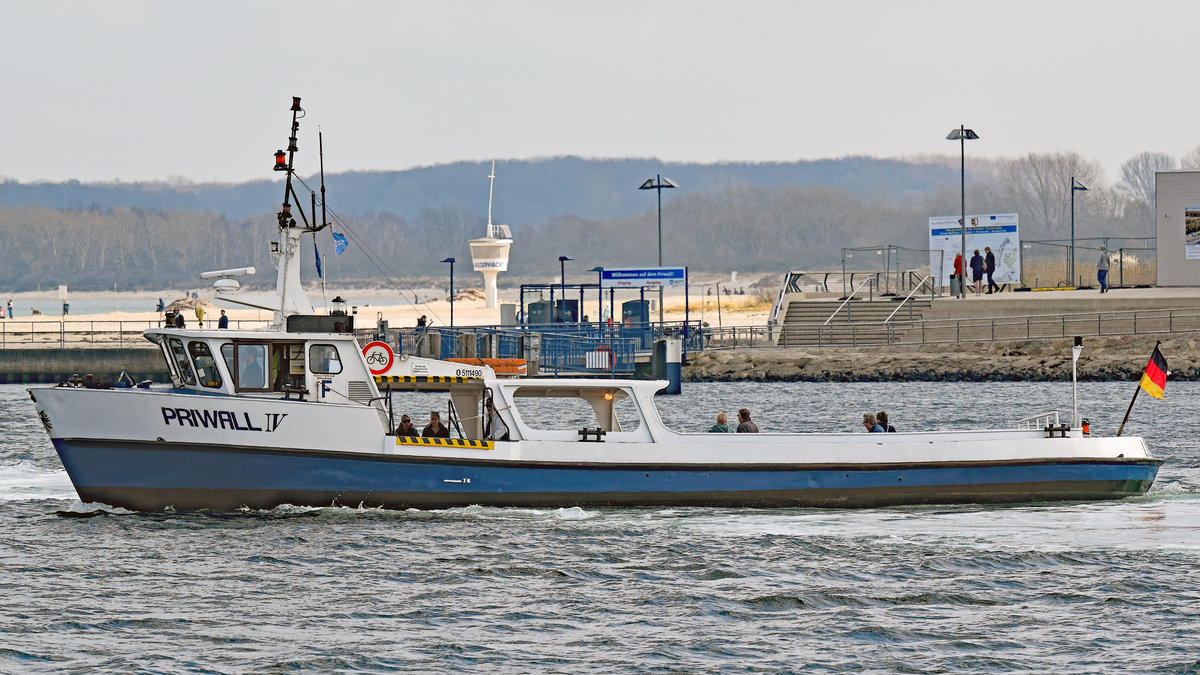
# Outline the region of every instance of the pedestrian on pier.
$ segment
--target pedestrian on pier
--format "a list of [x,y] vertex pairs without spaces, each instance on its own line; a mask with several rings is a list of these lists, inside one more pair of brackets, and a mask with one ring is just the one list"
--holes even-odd
[[1099,256],[1097,263],[1097,277],[1101,293],[1105,293],[1108,289],[1107,276],[1110,266],[1110,260],[1108,251],[1105,245],[1101,244]]
[[996,269],[996,258],[990,247],[985,247],[985,269],[988,287],[987,294],[1000,291],[1000,287],[994,283],[993,276]]
[[982,293],[982,281],[984,274],[984,261],[978,249],[975,249],[973,256],[969,263],[972,273],[972,277],[975,288],[974,292],[977,295]]

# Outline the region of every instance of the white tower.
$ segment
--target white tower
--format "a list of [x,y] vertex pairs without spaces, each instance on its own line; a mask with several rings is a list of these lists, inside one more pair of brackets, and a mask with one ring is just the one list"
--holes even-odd
[[473,270],[483,273],[484,279],[485,307],[490,308],[498,307],[497,292],[497,273],[508,271],[509,249],[512,242],[511,231],[507,225],[492,225],[492,197],[494,186],[494,160],[490,177],[488,217],[487,229],[484,237],[469,242],[473,263]]

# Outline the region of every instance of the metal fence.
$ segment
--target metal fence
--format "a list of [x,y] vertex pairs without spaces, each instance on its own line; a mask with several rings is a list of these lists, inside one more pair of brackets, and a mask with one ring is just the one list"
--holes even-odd
[[594,374],[607,372],[613,375],[626,375],[634,373],[636,358],[634,340],[617,338],[597,339],[564,335],[549,334],[542,337],[539,361],[539,373],[557,375],[564,374]]
[[[1112,261],[1107,280],[1111,287],[1154,286],[1157,276],[1156,238],[1091,237],[1074,239],[1074,248],[1070,239],[1043,240],[1022,240],[1021,279],[1023,285],[1032,288],[1057,287],[1087,287],[1096,285],[1096,274],[1101,244],[1106,247]],[[1072,257],[1074,258],[1075,278],[1069,279]]]
[[853,324],[788,324],[789,334],[802,335],[809,345],[819,347],[848,347],[879,345],[918,345],[1012,340],[1051,339],[1078,336],[1104,336],[1172,333],[1200,331],[1200,308],[1112,311],[1008,317],[879,322],[865,322]]
[[[0,324],[0,349],[27,348],[64,348],[69,347],[122,348],[131,346],[140,347],[150,345],[141,334],[145,329],[163,327],[160,321],[51,320],[36,321],[15,320],[2,320]],[[245,330],[262,328],[268,324],[267,320],[231,321],[230,328]]]

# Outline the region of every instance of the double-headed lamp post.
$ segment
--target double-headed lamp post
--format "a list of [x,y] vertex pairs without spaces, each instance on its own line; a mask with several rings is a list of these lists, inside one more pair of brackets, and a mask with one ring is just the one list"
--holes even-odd
[[[656,178],[648,179],[638,188],[641,190],[648,190],[653,189],[658,191],[658,266],[662,267],[662,207],[661,197],[662,190],[680,187],[668,178],[663,178],[660,174],[656,174]],[[663,310],[663,289],[661,285],[659,287],[659,313],[660,327],[663,322],[664,311]]]
[[946,138],[950,140],[960,140],[961,162],[960,169],[961,203],[960,236],[960,248],[961,270],[959,278],[959,298],[965,298],[965,285],[964,280],[967,261],[965,254],[966,249],[965,242],[966,219],[965,212],[965,140],[974,140],[979,138],[976,132],[961,125],[959,129],[952,130]]
[[602,287],[603,279],[603,273],[604,269],[602,266],[592,267],[590,271],[597,272],[598,276],[598,296],[597,319],[597,323],[603,323],[603,291]]
[[449,257],[440,261],[442,263],[449,263],[449,270],[450,287],[449,291],[450,311],[450,327],[454,328],[454,280],[453,267],[456,259],[452,257]]
[[1073,286],[1076,284],[1075,271],[1075,193],[1078,191],[1087,191],[1088,189],[1080,183],[1072,175],[1071,180],[1071,240],[1070,255],[1069,274],[1070,276],[1068,286]]
[[567,306],[565,290],[565,262],[573,260],[574,259],[567,256],[559,256],[560,268],[560,279],[562,295],[561,302],[562,309],[560,313],[560,321],[565,323],[567,318]]

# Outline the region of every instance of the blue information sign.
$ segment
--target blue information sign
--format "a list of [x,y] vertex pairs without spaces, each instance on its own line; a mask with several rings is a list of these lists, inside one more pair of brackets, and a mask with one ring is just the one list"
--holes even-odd
[[654,287],[684,285],[686,281],[686,267],[653,267],[651,268],[606,268],[601,273],[601,288],[631,288]]

